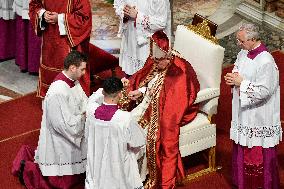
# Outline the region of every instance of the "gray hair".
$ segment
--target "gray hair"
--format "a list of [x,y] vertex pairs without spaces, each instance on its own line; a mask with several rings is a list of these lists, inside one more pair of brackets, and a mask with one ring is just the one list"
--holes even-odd
[[239,31],[245,31],[246,33],[246,37],[247,39],[251,39],[255,38],[253,39],[258,40],[260,39],[259,34],[259,27],[254,24],[250,23],[245,23],[241,25],[239,29]]

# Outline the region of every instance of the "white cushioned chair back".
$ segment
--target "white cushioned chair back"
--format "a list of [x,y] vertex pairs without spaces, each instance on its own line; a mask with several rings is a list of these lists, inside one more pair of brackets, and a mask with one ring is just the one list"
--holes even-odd
[[217,45],[210,41],[204,38],[190,30],[185,26],[179,25],[176,32],[174,45],[173,49],[179,52],[186,60],[190,62],[196,73],[200,84],[200,90],[207,88],[220,88],[222,64],[224,56],[224,48],[219,45]]

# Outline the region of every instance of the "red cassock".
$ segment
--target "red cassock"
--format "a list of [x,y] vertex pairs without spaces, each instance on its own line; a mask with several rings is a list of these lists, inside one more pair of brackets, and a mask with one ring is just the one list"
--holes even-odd
[[[168,67],[165,74],[164,81],[161,88],[157,104],[158,108],[155,108],[152,101],[142,118],[148,123],[147,144],[147,164],[149,172],[149,180],[146,185],[146,188],[173,188],[177,180],[183,178],[185,174],[179,150],[179,139],[180,127],[188,123],[194,119],[198,111],[198,105],[193,104],[200,89],[196,74],[189,62],[177,56],[173,55],[171,61],[171,63]],[[134,90],[146,85],[152,78],[156,65],[152,59],[148,58],[144,67],[130,78],[130,85],[129,90]],[[156,118],[156,127],[152,122],[155,118],[153,118],[154,109],[159,113],[155,114]],[[154,132],[151,132],[151,127],[155,127]]]
[[[42,47],[39,74],[38,96],[44,97],[47,91],[49,86],[57,74],[63,70],[64,64],[64,59],[71,50],[74,49],[88,54],[89,43],[92,26],[92,16],[90,2],[87,0],[47,0],[43,1],[39,0],[31,0],[29,7],[29,16],[34,29],[37,35],[42,37]],[[44,30],[40,30],[38,12],[42,9],[44,9],[51,12],[64,13],[65,28],[67,35],[60,35],[58,24],[44,24],[46,25]],[[87,73],[80,79],[80,83],[83,89],[89,97],[90,89],[90,76],[88,66],[87,68]]]

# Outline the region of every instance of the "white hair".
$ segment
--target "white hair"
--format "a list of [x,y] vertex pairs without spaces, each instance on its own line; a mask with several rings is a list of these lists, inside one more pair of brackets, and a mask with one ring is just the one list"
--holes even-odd
[[259,34],[259,27],[254,24],[250,23],[245,23],[241,25],[239,29],[239,31],[245,31],[246,33],[246,38],[249,39],[253,39],[258,40],[260,39]]

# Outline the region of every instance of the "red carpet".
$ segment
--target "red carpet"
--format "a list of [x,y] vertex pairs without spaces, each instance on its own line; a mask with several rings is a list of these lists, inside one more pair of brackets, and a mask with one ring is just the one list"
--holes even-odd
[[[0,168],[1,188],[15,189],[24,188],[20,185],[18,179],[12,176],[11,171],[12,162],[21,145],[26,144],[36,146],[38,138],[39,131],[42,111],[41,110],[41,100],[35,97],[35,93],[7,102],[5,102],[0,105],[0,155]],[[229,132],[231,116],[231,97],[230,88],[224,84],[222,79],[221,88],[221,95],[219,100],[218,113],[214,120],[217,124],[217,165],[223,166],[220,171],[204,176],[193,181],[187,185],[178,187],[178,189],[231,189],[231,159],[232,143],[229,139]],[[280,71],[281,91],[281,103],[284,99],[284,77],[284,54],[275,51],[273,54],[277,62]],[[282,142],[278,147],[278,156],[280,171],[281,188],[284,188],[284,143]],[[199,154],[198,154],[188,159],[184,159],[184,163],[191,169],[187,164],[201,158],[199,158]],[[281,105],[281,120],[284,120],[283,103]],[[229,71],[232,68],[227,68],[223,70],[223,74]]]
[[0,136],[0,168],[1,188],[12,189],[22,188],[17,178],[12,176],[11,172],[12,162],[17,153],[21,146],[21,145],[25,144],[33,146],[37,146],[38,137],[39,133],[38,129],[40,128],[41,116],[42,113],[41,108],[41,100],[35,97],[35,93],[30,94],[11,101],[5,102],[0,105],[0,130],[1,128]]

